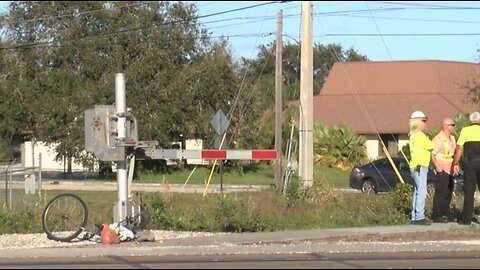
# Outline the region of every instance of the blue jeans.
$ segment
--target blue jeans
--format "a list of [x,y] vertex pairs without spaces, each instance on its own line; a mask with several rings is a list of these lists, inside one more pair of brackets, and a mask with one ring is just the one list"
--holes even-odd
[[425,203],[427,188],[427,180],[428,166],[420,166],[420,173],[416,172],[415,168],[410,168],[411,175],[414,181],[412,201],[412,207],[411,220],[414,221],[425,219]]

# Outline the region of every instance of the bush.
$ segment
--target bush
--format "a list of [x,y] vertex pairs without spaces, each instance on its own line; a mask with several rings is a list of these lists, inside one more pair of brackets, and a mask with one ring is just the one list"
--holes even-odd
[[398,183],[393,190],[393,191],[388,194],[389,196],[390,201],[394,203],[396,210],[408,216],[410,215],[411,209],[412,190],[412,186],[406,183]]
[[5,206],[0,207],[0,224],[3,224],[0,227],[0,234],[23,233],[32,233],[37,232],[41,230],[40,226],[40,222],[32,222],[32,220],[36,220],[40,221],[40,215],[31,207],[27,206],[19,210],[14,211],[10,210]]
[[318,164],[340,169],[344,171],[350,169],[353,165],[365,162],[366,160],[366,148],[365,146],[366,138],[357,134],[344,125],[335,125],[331,127],[319,124],[314,124],[313,145],[314,155],[314,159]]

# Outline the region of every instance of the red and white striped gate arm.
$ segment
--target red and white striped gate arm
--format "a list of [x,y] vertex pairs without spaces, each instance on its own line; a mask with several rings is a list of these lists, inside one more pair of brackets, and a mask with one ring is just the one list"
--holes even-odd
[[151,149],[146,151],[146,155],[153,159],[208,159],[241,160],[274,160],[276,157],[276,150],[217,150],[213,149],[197,150],[186,150],[164,149]]

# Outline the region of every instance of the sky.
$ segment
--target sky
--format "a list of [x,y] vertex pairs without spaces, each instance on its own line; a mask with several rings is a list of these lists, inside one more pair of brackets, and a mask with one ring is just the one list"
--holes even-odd
[[[441,60],[471,62],[479,62],[480,36],[480,1],[354,1],[350,2],[340,1],[312,1],[313,25],[313,41],[317,44],[340,44],[344,50],[352,48],[372,61],[413,60]],[[192,1],[197,5],[200,24],[209,30],[212,38],[224,37],[228,40],[235,58],[255,58],[258,52],[258,46],[272,43],[275,38],[277,12],[283,11],[283,43],[300,43],[301,17],[301,1]],[[8,1],[0,1],[0,11],[5,11]]]
[[[312,1],[313,24],[313,41],[323,45],[335,43],[340,45],[345,49],[352,48],[361,54],[365,55],[372,61],[411,60],[440,60],[478,62],[478,55],[477,51],[480,47],[480,1],[465,1],[461,2],[443,1],[367,1],[346,2],[342,1]],[[276,28],[276,15],[281,9],[283,13],[283,42],[297,43],[300,39],[301,1],[289,1],[285,3],[278,1],[241,1],[231,2],[197,1],[200,16],[242,8],[247,9],[199,19],[212,33],[212,37],[224,36],[228,37],[235,55],[251,58],[256,56],[258,46],[268,44],[274,41]],[[231,19],[231,21],[215,22],[223,19]],[[264,3],[262,6],[246,8]]]

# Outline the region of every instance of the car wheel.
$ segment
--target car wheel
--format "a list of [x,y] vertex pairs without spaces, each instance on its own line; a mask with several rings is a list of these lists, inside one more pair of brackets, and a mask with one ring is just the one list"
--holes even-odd
[[427,189],[426,196],[429,197],[433,197],[435,192],[435,185],[433,181],[429,181],[428,183],[427,181]]
[[375,182],[371,179],[368,178],[368,179],[363,180],[361,187],[361,191],[364,193],[376,193],[376,187]]

